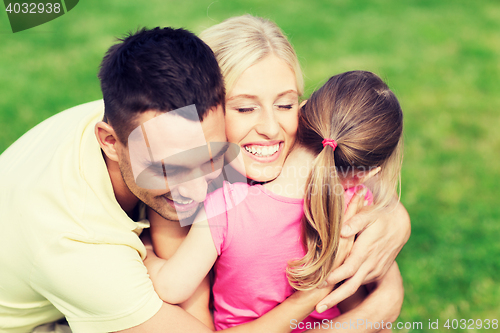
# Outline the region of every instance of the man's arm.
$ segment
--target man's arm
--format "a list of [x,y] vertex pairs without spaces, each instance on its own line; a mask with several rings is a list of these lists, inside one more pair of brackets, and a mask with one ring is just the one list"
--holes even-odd
[[[350,332],[377,332],[378,330],[365,324],[369,322],[385,323],[396,321],[403,301],[403,291],[402,280],[395,262],[386,275],[374,284],[374,288],[365,300],[354,309],[334,319],[333,322],[348,323],[358,323]],[[234,327],[222,331],[230,333],[253,333],[257,332],[280,333],[292,332],[291,324],[292,320],[302,321],[313,309],[317,301],[323,297],[330,290],[325,289],[316,289],[310,292],[297,292],[265,315],[249,323]],[[119,332],[128,333],[165,333],[188,332],[213,332],[177,306],[169,305],[165,303],[157,314],[143,324]],[[333,323],[329,332],[346,332],[345,328],[337,329]],[[324,329],[309,331],[321,333]],[[362,319],[365,325],[361,324]]]
[[[276,333],[287,333],[293,331],[289,322],[293,319],[302,320],[313,311],[316,303],[324,296],[318,288],[315,294],[308,294],[304,292],[298,292],[289,297],[288,299],[263,316],[249,323],[233,327],[222,332],[241,333],[253,333],[257,332]],[[196,333],[213,332],[192,316],[176,305],[172,305],[164,303],[160,310],[150,319],[142,324],[119,332],[128,333],[176,333],[178,332],[187,333],[191,332]]]
[[208,328],[195,318],[179,307],[180,306],[172,305],[164,302],[159,311],[151,318],[145,322],[137,326],[117,332],[124,333],[202,333],[214,332]]

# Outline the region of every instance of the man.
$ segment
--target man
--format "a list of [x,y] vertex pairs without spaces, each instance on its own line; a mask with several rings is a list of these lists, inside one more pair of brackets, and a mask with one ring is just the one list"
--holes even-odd
[[[138,236],[144,226],[140,222],[144,217],[141,201],[164,217],[173,220],[187,219],[196,212],[198,205],[206,197],[207,185],[218,173],[214,165],[214,157],[222,154],[228,145],[211,145],[225,141],[223,105],[224,101],[223,81],[216,61],[210,49],[194,35],[182,29],[156,29],[138,31],[110,48],[102,63],[99,74],[104,100],[81,105],[60,113],[38,125],[19,139],[0,156],[0,308],[0,328],[6,332],[29,332],[36,326],[66,317],[73,332],[209,332],[207,328],[179,307],[163,303],[156,294],[142,262],[147,252]],[[297,302],[295,295],[273,311],[247,326],[243,325],[235,329],[253,332],[270,331],[275,325],[283,330],[291,325],[286,322],[277,324],[276,317],[304,318],[319,300],[310,297]],[[384,299],[395,308],[388,309],[387,313],[398,312],[401,303],[393,300],[390,292],[374,292],[364,301],[367,305],[350,318],[371,318],[365,310],[373,308],[371,299]],[[201,144],[207,146],[208,154],[194,154],[187,158],[175,158]],[[398,275],[381,283],[402,285]],[[191,106],[195,107],[196,113],[171,111]],[[164,134],[154,130],[169,128]],[[149,158],[140,154],[147,150]],[[147,148],[137,151],[137,145]]]
[[[163,189],[144,189],[135,183],[128,148],[128,136],[134,128],[163,113],[193,104],[198,112],[195,120],[183,118],[182,112],[169,120],[187,134],[183,137],[170,136],[171,148],[191,142],[193,133],[201,130],[207,142],[225,142],[223,105],[224,89],[218,65],[210,49],[194,35],[182,29],[157,29],[142,30],[110,48],[101,65],[100,76],[105,108],[100,101],[81,105],[54,116],[29,131],[0,156],[0,219],[3,230],[0,236],[1,251],[0,258],[0,327],[8,332],[26,332],[38,325],[65,316],[74,332],[93,332],[116,331],[136,326],[149,320],[153,315],[166,313],[171,323],[182,322],[182,327],[189,327],[190,320],[198,329],[200,324],[177,307],[163,304],[154,291],[142,261],[146,252],[138,236],[142,226],[135,222],[142,218],[138,203],[143,202],[164,217],[176,220],[178,210],[185,216],[195,214],[197,204],[205,199],[208,182],[215,173],[199,176]],[[194,165],[177,165],[196,170]],[[200,165],[211,160],[196,163]]]

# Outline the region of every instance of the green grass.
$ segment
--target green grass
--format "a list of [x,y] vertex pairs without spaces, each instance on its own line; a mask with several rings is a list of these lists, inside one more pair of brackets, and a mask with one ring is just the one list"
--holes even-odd
[[405,300],[399,321],[406,322],[421,321],[426,332],[429,320],[439,319],[441,332],[455,331],[442,328],[446,319],[500,319],[500,210],[498,206],[500,189],[500,2],[493,0],[411,0],[305,1],[291,0],[279,2],[263,1],[151,1],[83,0],[69,13],[44,25],[16,34],[11,33],[6,14],[0,14],[0,153],[30,128],[51,115],[72,106],[100,98],[99,84],[96,75],[100,59],[116,37],[142,26],[166,26],[185,27],[197,33],[228,17],[247,13],[267,17],[275,21],[289,36],[301,60],[306,78],[306,96],[330,76],[346,70],[361,69],[374,71],[384,78],[400,99],[405,115],[405,154],[402,199],[412,218],[412,236],[398,258],[406,289]]

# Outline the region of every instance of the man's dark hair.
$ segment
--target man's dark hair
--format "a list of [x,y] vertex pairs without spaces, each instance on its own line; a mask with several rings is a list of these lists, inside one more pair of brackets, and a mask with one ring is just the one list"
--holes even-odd
[[111,47],[103,59],[98,76],[101,82],[101,87],[105,106],[104,121],[110,123],[122,143],[126,145],[129,133],[137,126],[135,120],[143,111],[153,110],[165,112],[177,109],[194,103],[198,112],[199,119],[203,120],[209,110],[219,104],[223,106],[225,96],[223,79],[217,62],[211,49],[193,33],[183,29],[162,28],[158,27],[150,30],[144,28],[119,40],[122,41]]

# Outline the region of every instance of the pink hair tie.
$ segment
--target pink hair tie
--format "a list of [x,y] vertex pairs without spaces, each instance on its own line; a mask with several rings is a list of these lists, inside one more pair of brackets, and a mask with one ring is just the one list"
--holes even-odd
[[334,151],[335,151],[335,150],[337,146],[337,144],[335,140],[333,139],[325,139],[322,141],[323,147],[326,147],[327,145],[332,147]]

